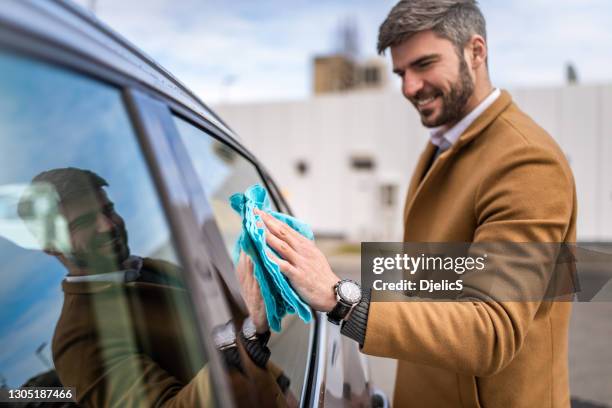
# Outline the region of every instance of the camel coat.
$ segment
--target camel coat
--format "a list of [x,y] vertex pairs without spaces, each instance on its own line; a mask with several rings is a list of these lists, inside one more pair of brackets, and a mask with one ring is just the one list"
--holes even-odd
[[[368,354],[398,359],[394,407],[570,407],[567,360],[568,326],[571,310],[571,302],[545,301],[515,302],[414,302],[394,303],[373,301],[370,306],[363,352]],[[552,138],[514,104],[505,90],[499,98],[465,131],[451,148],[440,155],[427,172],[428,166],[436,148],[429,142],[418,163],[408,190],[404,214],[404,242],[575,242],[577,205],[574,180],[565,156]],[[507,268],[503,273],[520,283],[524,272]]]
[[[197,329],[188,301],[186,289],[181,287],[180,270],[175,266],[163,261],[144,258],[143,269],[154,271],[169,283],[175,281],[176,285],[138,281],[127,283],[93,282],[61,282],[65,296],[63,307],[53,338],[53,361],[62,385],[76,388],[76,400],[81,407],[213,407],[209,367],[205,356],[199,352]],[[285,398],[276,381],[282,371],[270,363],[265,371],[252,363],[241,346],[240,349],[244,371],[228,370],[229,381],[237,407],[261,406],[286,407]]]

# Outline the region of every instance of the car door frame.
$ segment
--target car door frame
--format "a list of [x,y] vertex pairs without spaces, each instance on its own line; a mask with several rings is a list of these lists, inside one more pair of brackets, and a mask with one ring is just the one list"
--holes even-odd
[[[176,103],[169,101],[169,107],[172,115],[179,117],[201,131],[206,135],[224,144],[250,163],[258,173],[276,207],[282,211],[292,214],[290,209],[273,180],[260,162],[242,144],[209,121]],[[312,322],[313,327],[309,332],[309,342],[306,369],[300,402],[300,406],[318,406],[319,395],[316,384],[323,376],[317,374],[319,367],[324,366],[319,360],[318,355],[321,333],[321,320],[316,315]],[[235,279],[232,262],[224,246],[221,231],[216,222],[203,223],[200,216],[196,216],[200,219],[199,227],[203,229],[208,241],[216,245],[212,261],[226,282],[231,284]],[[186,148],[181,139],[178,130],[175,126],[175,134],[169,134],[176,156],[176,161],[187,179],[198,180],[195,169],[192,164]],[[199,183],[188,183],[193,202],[194,211],[198,214],[210,214],[210,204],[206,198],[204,187]],[[238,292],[237,280],[232,288],[228,288],[234,292]],[[236,303],[242,303],[241,299],[235,299]]]

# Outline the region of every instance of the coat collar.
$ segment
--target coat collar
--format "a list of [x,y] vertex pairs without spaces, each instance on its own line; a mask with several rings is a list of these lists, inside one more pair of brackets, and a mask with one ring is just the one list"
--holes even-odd
[[499,116],[504,111],[505,111],[512,102],[512,99],[508,91],[502,90],[500,95],[491,106],[490,106],[477,118],[474,121],[459,138],[457,143],[452,146],[457,150],[471,141],[475,138]]
[[433,176],[438,169],[452,156],[462,148],[472,141],[479,135],[504,111],[509,107],[512,102],[510,94],[506,91],[502,90],[498,98],[466,129],[452,146],[441,154],[428,170],[428,167],[436,151],[437,147],[429,141],[417,164],[408,190],[406,204],[404,214],[404,220],[405,226],[409,216],[409,214],[415,200],[422,188]]
[[448,147],[444,147],[444,150],[453,145],[469,126],[479,117],[497,100],[501,94],[501,90],[498,88],[494,88],[489,95],[482,100],[475,108],[455,124],[449,128],[445,125],[432,129],[430,133],[430,139],[434,145],[441,147],[448,143]]

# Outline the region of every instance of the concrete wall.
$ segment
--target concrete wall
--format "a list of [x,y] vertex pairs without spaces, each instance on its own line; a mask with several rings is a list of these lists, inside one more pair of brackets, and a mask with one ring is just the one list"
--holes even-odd
[[[278,182],[297,215],[307,221],[320,233],[342,234],[352,240],[397,240],[401,239],[403,202],[408,182],[419,155],[428,139],[428,131],[422,127],[413,108],[399,92],[365,92],[324,96],[302,101],[216,106],[216,110],[265,164]],[[510,90],[518,105],[555,137],[568,157],[575,175],[579,200],[579,240],[612,240],[612,85],[602,86],[577,86],[543,89],[519,89]],[[372,156],[375,163],[374,171],[355,170],[351,166],[351,156]],[[383,205],[381,190],[383,185],[396,185],[395,205]],[[300,159],[308,163],[308,172],[301,176],[295,166]]]

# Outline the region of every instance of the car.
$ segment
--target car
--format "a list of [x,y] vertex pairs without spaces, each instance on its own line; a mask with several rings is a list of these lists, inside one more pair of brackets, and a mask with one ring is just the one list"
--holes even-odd
[[[307,407],[330,406],[388,406],[387,397],[370,382],[367,361],[354,342],[341,336],[338,329],[318,312],[309,324],[290,314],[269,340],[270,365],[255,368],[243,348],[239,350],[236,368],[230,365],[219,329],[243,320],[247,311],[231,254],[242,227],[240,216],[231,209],[228,197],[257,183],[265,187],[273,209],[292,214],[272,176],[221,118],[176,78],[86,10],[68,1],[6,0],[0,9],[0,251],[3,267],[0,289],[0,386],[15,403],[29,395],[14,392],[22,386],[65,390],[77,404],[158,406],[175,401],[200,406],[283,405]],[[146,267],[156,272],[160,280],[143,278]],[[122,273],[106,273],[114,267]]]

